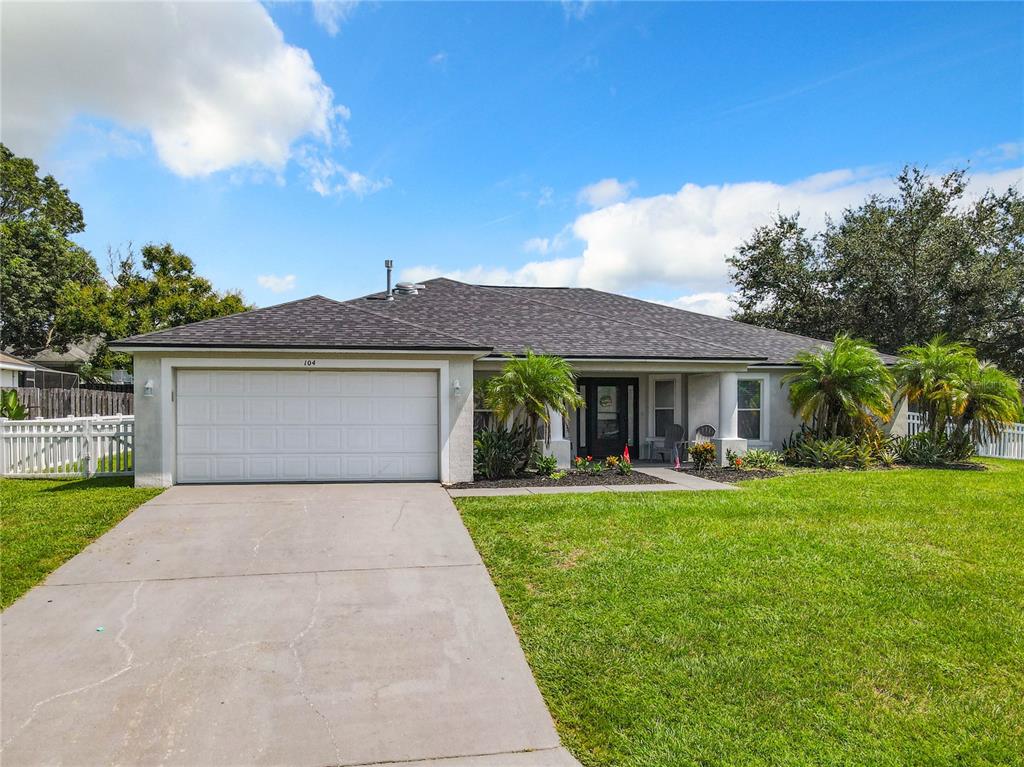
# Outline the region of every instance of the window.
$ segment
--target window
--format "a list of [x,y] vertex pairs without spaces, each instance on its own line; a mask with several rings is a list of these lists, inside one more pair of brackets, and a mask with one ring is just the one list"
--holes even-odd
[[762,395],[763,381],[759,379],[738,381],[738,423],[737,436],[750,441],[759,441],[763,438],[761,432],[762,416]]
[[654,437],[665,437],[670,426],[675,422],[675,380],[655,380],[654,423]]
[[473,425],[474,433],[480,431],[493,429],[495,425],[495,420],[493,411],[487,408],[483,401],[483,391],[486,381],[482,379],[474,382],[473,393],[474,404],[473,419]]

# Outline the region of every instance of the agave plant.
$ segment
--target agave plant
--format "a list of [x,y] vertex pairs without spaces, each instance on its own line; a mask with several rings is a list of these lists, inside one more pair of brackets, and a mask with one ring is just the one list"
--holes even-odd
[[523,357],[507,356],[507,361],[501,373],[488,381],[485,394],[485,401],[500,422],[521,417],[525,420],[533,437],[539,438],[542,424],[547,425],[550,420],[550,411],[559,412],[565,419],[584,403],[576,388],[576,377],[569,363],[561,357],[535,354],[527,348]]
[[940,432],[953,414],[958,382],[978,366],[974,350],[962,343],[948,341],[941,335],[922,345],[910,345],[901,349],[901,358],[895,366],[895,374],[898,385],[897,396],[916,402],[921,409],[928,431],[934,436]]
[[830,348],[798,353],[793,361],[800,368],[785,376],[782,381],[789,384],[789,398],[793,413],[812,426],[817,436],[827,439],[836,436],[851,436],[866,420],[874,417],[886,422],[891,418],[893,409],[891,393],[895,384],[893,377],[872,346],[864,341],[854,339],[845,334],[839,334]]

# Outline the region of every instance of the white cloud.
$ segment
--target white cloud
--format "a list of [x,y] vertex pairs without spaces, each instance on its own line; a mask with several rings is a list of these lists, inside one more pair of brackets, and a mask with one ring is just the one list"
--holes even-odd
[[428,60],[431,65],[439,67],[443,67],[446,65],[448,58],[448,52],[441,50],[432,55]]
[[80,116],[105,119],[138,134],[148,134],[161,161],[176,174],[190,178],[237,167],[261,167],[279,173],[291,158],[295,142],[309,140],[326,147],[346,143],[343,122],[349,111],[337,103],[306,51],[288,44],[262,4],[253,1],[225,3],[159,2],[131,3],[6,3],[3,10],[2,43],[2,138],[16,152],[38,157]]
[[[408,278],[421,280],[444,274],[455,279],[499,284],[584,286],[624,293],[678,296],[667,304],[715,314],[728,313],[728,298],[731,290],[726,259],[758,226],[768,223],[776,213],[800,212],[802,222],[812,233],[823,228],[827,214],[839,215],[844,208],[861,203],[869,194],[893,192],[893,177],[876,172],[837,170],[783,184],[761,181],[701,186],[687,183],[674,193],[636,198],[579,215],[567,229],[582,248],[577,256],[554,256],[553,238],[535,237],[523,244],[526,251],[545,257],[512,267],[478,266],[452,271],[426,266],[407,269]],[[972,174],[968,196],[974,200],[987,189],[1003,190],[1012,184],[1024,189],[1024,167],[1004,171]],[[569,246],[567,232],[563,249]]]
[[256,280],[260,286],[274,293],[282,293],[292,291],[296,286],[296,276],[292,274],[281,276],[269,274],[267,275],[259,275]]
[[332,37],[337,35],[342,25],[351,17],[359,3],[358,0],[313,0],[312,6],[315,21]]
[[587,17],[593,8],[593,0],[560,0],[566,20],[573,20],[580,21]]
[[538,207],[544,207],[552,203],[554,199],[554,189],[549,186],[543,186],[539,191],[537,203]]
[[700,313],[723,317],[729,317],[734,307],[731,302],[731,294],[723,292],[705,292],[682,296],[673,300],[659,302],[668,306]]
[[359,172],[351,170],[329,157],[314,151],[300,153],[298,160],[307,175],[311,189],[323,197],[332,196],[345,196],[350,195],[362,198],[391,186],[391,179],[373,179]]
[[580,204],[584,204],[595,209],[602,208],[626,200],[636,185],[635,181],[622,182],[614,178],[606,178],[585,187],[578,192],[577,200]]

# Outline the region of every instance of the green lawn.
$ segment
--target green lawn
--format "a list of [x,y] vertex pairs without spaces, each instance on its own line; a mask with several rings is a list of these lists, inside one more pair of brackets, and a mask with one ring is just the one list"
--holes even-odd
[[1024,764],[1024,462],[988,461],[989,472],[910,470],[803,474],[742,484],[742,492],[559,495],[459,499],[459,508],[496,583],[566,746],[586,765],[941,765]]
[[66,481],[34,480],[0,480],[0,607],[6,607],[56,568],[114,525],[140,504],[159,494],[160,489],[132,488],[132,477]]

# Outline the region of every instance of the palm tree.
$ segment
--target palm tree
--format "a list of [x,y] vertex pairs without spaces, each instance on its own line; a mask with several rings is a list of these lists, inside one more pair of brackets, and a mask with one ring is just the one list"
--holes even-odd
[[952,400],[951,414],[954,420],[954,434],[959,435],[968,435],[976,445],[986,436],[995,439],[1006,425],[1022,418],[1021,385],[1015,378],[988,363],[979,363],[975,360],[972,365],[966,366],[956,378]]
[[485,401],[494,412],[499,422],[504,422],[511,418],[524,417],[534,438],[539,438],[541,423],[548,425],[550,418],[549,409],[559,413],[566,418],[584,403],[576,388],[576,377],[569,363],[559,357],[535,354],[528,348],[524,357],[508,356],[503,372],[488,381],[485,394]]
[[792,362],[801,368],[783,377],[783,384],[789,383],[789,398],[793,413],[806,422],[822,437],[851,436],[856,426],[873,417],[886,421],[891,418],[893,407],[891,393],[894,387],[893,377],[872,346],[864,341],[854,339],[846,334],[839,334],[830,348],[798,353]]
[[901,358],[895,366],[895,375],[898,383],[897,396],[916,402],[922,410],[929,431],[934,437],[942,430],[953,412],[957,382],[963,376],[978,365],[973,348],[959,342],[948,341],[942,336],[937,336],[925,344],[904,346],[901,350]]

